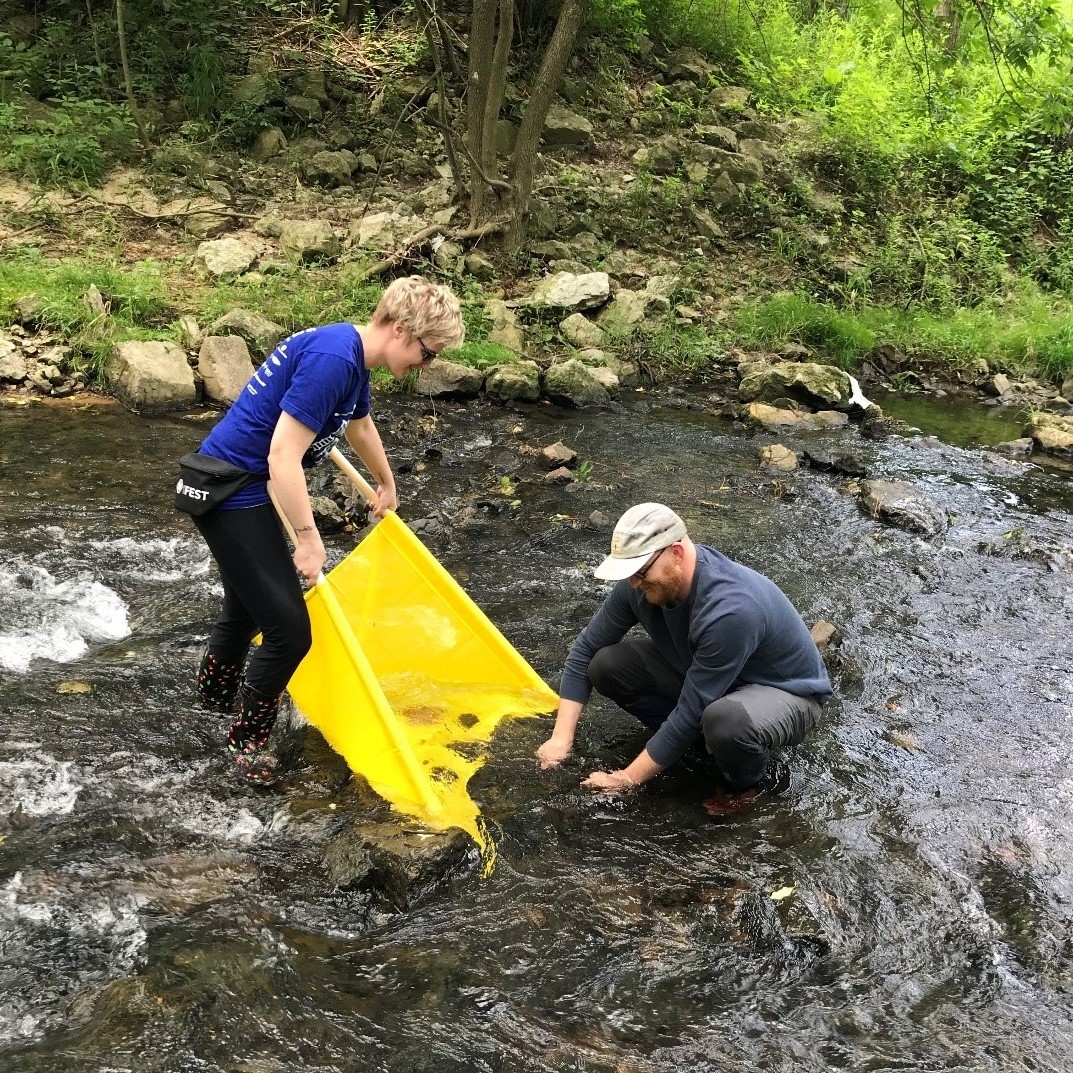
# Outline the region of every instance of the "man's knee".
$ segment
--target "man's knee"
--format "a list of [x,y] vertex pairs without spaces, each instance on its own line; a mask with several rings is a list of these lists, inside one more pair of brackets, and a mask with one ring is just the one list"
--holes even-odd
[[760,745],[756,737],[754,723],[746,707],[739,701],[731,697],[724,697],[706,707],[702,716],[702,730],[706,746],[710,754],[717,755],[728,749],[756,748]]

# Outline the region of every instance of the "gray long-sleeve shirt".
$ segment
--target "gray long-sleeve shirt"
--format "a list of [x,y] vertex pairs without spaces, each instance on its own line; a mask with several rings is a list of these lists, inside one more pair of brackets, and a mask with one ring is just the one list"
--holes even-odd
[[701,734],[702,713],[707,706],[742,684],[758,684],[776,687],[799,696],[814,696],[822,702],[832,692],[825,666],[803,620],[783,592],[771,580],[707,546],[697,545],[697,561],[690,593],[685,602],[669,607],[652,605],[627,581],[618,582],[570,649],[560,687],[560,696],[585,704],[593,690],[586,669],[599,649],[618,643],[634,625],[640,624],[669,664],[685,678],[676,707],[646,745],[649,754],[662,767],[674,763]]

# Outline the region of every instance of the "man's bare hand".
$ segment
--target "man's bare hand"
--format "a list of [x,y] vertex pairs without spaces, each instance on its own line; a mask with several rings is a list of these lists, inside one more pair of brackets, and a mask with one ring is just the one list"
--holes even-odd
[[623,770],[609,772],[595,771],[580,784],[586,788],[607,793],[623,793],[635,788],[639,784],[624,772]]
[[543,743],[536,751],[536,756],[542,769],[554,768],[569,756],[572,750],[572,742],[557,739],[553,736]]

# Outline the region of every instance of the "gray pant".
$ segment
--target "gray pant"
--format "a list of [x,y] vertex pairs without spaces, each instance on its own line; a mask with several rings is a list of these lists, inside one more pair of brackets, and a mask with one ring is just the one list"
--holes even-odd
[[[817,724],[823,705],[812,696],[802,697],[771,686],[745,684],[709,704],[702,713],[702,729],[705,745],[729,788],[738,792],[758,783],[766,772],[773,748],[798,744]],[[647,638],[629,639],[597,651],[589,664],[588,675],[593,687],[652,729],[660,727],[677,703],[684,679],[660,654],[654,642]]]

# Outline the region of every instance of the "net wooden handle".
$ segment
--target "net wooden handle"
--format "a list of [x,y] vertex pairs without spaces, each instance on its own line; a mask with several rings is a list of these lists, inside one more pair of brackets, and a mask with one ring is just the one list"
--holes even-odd
[[338,448],[333,448],[330,453],[331,460],[351,481],[359,490],[371,506],[375,506],[379,500],[376,491],[342,453]]

